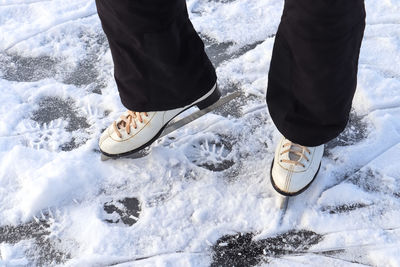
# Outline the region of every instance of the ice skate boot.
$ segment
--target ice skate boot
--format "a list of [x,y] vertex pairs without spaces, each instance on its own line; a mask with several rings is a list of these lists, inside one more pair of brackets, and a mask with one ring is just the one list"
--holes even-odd
[[276,191],[285,196],[293,196],[299,194],[308,188],[318,174],[324,150],[324,145],[313,147],[309,147],[298,145],[283,137],[282,137],[276,149],[275,154],[270,173],[271,175],[271,183]]
[[125,156],[135,153],[151,145],[160,135],[168,123],[179,114],[192,106],[196,106],[200,109],[204,109],[218,101],[221,95],[216,85],[214,85],[212,89],[203,96],[187,106],[166,111],[142,112],[127,111],[117,120],[104,131],[101,136],[99,142],[100,151],[105,155],[104,159]]

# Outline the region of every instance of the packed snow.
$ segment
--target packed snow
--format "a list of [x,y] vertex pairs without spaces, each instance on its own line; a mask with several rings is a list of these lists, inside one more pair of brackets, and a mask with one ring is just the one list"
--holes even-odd
[[153,144],[150,154],[144,158],[101,161],[97,143],[101,132],[124,111],[113,78],[113,64],[107,41],[101,28],[94,1],[76,0],[0,0],[0,266],[241,266],[264,266],[345,265],[400,266],[400,0],[382,1],[366,0],[367,25],[361,51],[357,90],[348,127],[339,137],[328,143],[318,178],[306,192],[290,199],[285,213],[281,208],[282,198],[271,187],[269,169],[279,135],[268,114],[265,102],[268,71],[274,39],[283,7],[283,0],[187,0],[189,14],[195,27],[205,42],[207,52],[215,65],[223,95],[239,89],[240,97],[223,107],[164,137]]

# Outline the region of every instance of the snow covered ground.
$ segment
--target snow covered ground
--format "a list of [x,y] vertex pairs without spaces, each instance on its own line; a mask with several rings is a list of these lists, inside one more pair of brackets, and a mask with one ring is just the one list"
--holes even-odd
[[100,132],[123,111],[112,75],[112,60],[106,39],[101,29],[94,2],[85,0],[0,0],[0,266],[51,266],[262,266],[345,265],[400,266],[400,0],[381,1],[367,0],[367,26],[360,57],[359,82],[349,126],[339,137],[328,144],[318,180],[304,193],[290,200],[286,213],[282,215],[280,207],[281,199],[273,190],[269,179],[269,171],[275,145],[279,136],[267,112],[265,101],[267,76],[273,43],[283,4],[283,0],[188,0],[188,7],[193,23],[205,41],[209,55],[216,66],[223,94],[240,89],[241,97],[222,108],[163,138],[153,145],[151,154],[141,159],[124,159],[101,162],[97,142]]

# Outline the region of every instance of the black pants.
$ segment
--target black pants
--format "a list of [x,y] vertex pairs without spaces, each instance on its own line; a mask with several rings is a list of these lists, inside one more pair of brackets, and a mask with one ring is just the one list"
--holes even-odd
[[[346,126],[357,81],[358,56],[365,25],[364,0],[285,0],[284,12],[277,34],[270,68],[267,95],[267,103],[272,118],[279,131],[291,141],[308,146],[316,146],[335,138]],[[187,105],[211,89],[216,80],[215,70],[204,51],[204,46],[188,18],[185,0],[95,0],[104,31],[108,38],[115,66],[115,76],[122,103],[129,109],[136,111],[150,111],[171,109]]]

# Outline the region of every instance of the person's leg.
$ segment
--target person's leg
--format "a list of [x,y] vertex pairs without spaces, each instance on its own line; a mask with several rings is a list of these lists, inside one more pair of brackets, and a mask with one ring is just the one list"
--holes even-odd
[[102,153],[110,157],[124,156],[141,150],[155,141],[162,132],[167,123],[181,112],[193,105],[204,108],[219,100],[220,94],[216,86],[216,77],[215,70],[205,52],[203,43],[194,29],[188,17],[185,0],[96,0],[97,10],[102,23],[103,29],[107,36],[113,57],[115,78],[122,104],[129,110],[105,130],[99,140],[99,146]]
[[194,29],[188,17],[185,0],[96,0],[97,10],[102,23],[103,29],[107,36],[114,61],[115,78],[123,105],[128,109],[140,112],[167,110],[184,106],[189,104],[208,92],[216,82],[216,73],[204,50],[204,44]]
[[[277,149],[271,174],[274,187],[282,193],[291,194],[300,192],[310,184],[318,171],[320,159],[323,152],[323,144],[336,137],[342,132],[347,123],[352,101],[356,88],[359,52],[365,26],[365,12],[363,0],[321,0],[317,1],[309,0],[285,0],[284,11],[276,37],[270,68],[267,95],[267,102],[270,114],[277,128],[285,138],[281,142]],[[308,147],[309,152],[303,147]]]
[[270,67],[267,95],[267,102],[271,117],[279,131],[290,140],[301,145],[312,146],[320,145],[338,136],[346,126],[357,81],[358,57],[365,24],[364,0],[358,0],[321,0],[317,1],[309,0],[286,0],[282,19],[277,34]]

